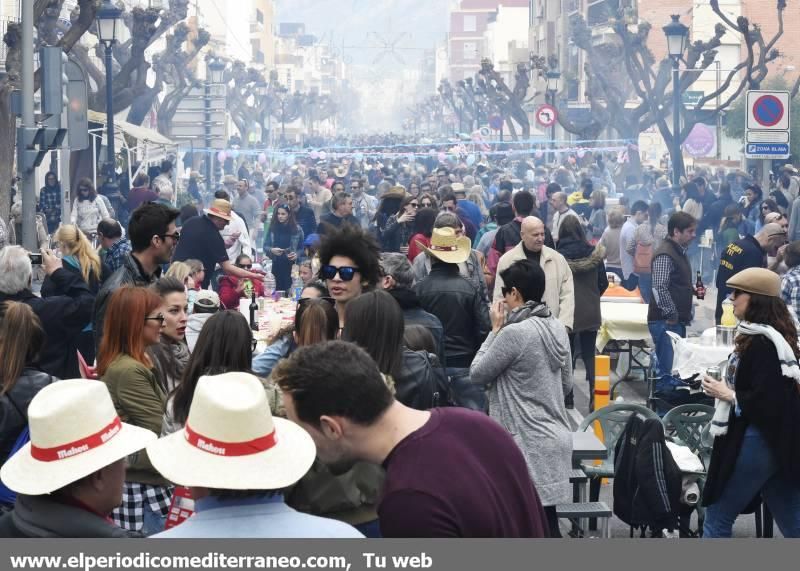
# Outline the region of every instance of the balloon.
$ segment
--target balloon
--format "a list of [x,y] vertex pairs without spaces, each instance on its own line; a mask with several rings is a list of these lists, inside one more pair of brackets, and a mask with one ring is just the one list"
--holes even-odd
[[227,153],[224,151],[219,151],[217,155],[217,158],[219,162],[223,162],[225,161],[227,157]]
[[312,160],[316,160],[320,158],[319,154],[315,149],[313,152],[312,150],[309,156]]
[[468,166],[472,166],[475,162],[476,158],[475,159],[475,155],[471,154],[469,155],[468,155],[466,159],[466,163]]
[[234,149],[230,152],[230,156],[235,159],[238,158],[239,154],[240,154],[238,149]]
[[320,160],[326,160],[327,156],[327,153],[324,151],[320,151],[318,155]]
[[444,163],[446,160],[446,155],[444,152],[440,152],[439,154],[438,152],[438,161],[442,163]]
[[266,153],[263,152],[258,155],[258,163],[262,165],[266,164],[267,162],[267,157]]

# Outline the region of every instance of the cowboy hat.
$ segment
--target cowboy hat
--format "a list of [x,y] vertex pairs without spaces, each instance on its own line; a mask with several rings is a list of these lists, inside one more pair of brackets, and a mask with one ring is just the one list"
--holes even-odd
[[787,164],[782,167],[782,170],[790,172],[794,174],[798,174],[798,170],[791,164]]
[[140,450],[157,437],[153,432],[121,422],[105,383],[81,379],[56,381],[40,390],[30,403],[28,410],[28,422],[31,440],[4,464],[0,470],[0,477],[8,488],[20,494],[35,495],[47,494],[62,488]]
[[396,185],[391,187],[383,194],[382,198],[404,198],[406,194],[406,191],[404,187],[400,185]]
[[222,199],[215,199],[210,208],[204,210],[205,214],[217,217],[231,222],[231,217],[232,207],[229,201]]
[[201,377],[196,387],[185,428],[150,444],[147,448],[148,457],[155,468],[167,479],[182,486],[234,490],[277,490],[297,482],[310,468],[316,455],[316,448],[309,434],[299,426],[288,420],[272,417],[263,384],[254,376],[248,373],[233,372],[218,375]]
[[471,252],[471,243],[468,237],[463,236],[457,237],[454,229],[447,227],[442,228],[435,228],[432,233],[430,247],[427,247],[423,244],[417,241],[417,245],[429,254],[444,262],[456,264],[464,262],[468,259]]
[[337,178],[345,178],[347,174],[348,170],[346,166],[337,166],[333,168],[334,172],[334,173]]

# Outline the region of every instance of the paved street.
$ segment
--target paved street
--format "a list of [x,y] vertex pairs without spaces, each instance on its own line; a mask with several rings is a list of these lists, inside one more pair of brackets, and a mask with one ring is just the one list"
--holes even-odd
[[[575,409],[570,411],[574,427],[578,426],[588,412],[588,385],[585,379],[585,369],[582,363],[579,359],[575,371]],[[714,325],[714,310],[716,299],[716,289],[709,287],[705,300],[698,302],[695,308],[695,321],[689,329],[689,335],[700,334],[704,330]],[[617,395],[622,397],[624,401],[642,404],[646,403],[647,388],[643,378],[623,382],[618,385]],[[755,537],[755,522],[753,514],[740,516],[734,528],[734,537]],[[610,524],[612,537],[629,538],[629,527],[614,516]],[[601,501],[605,501],[609,506],[613,506],[613,486],[611,481],[601,487]],[[570,527],[566,524],[562,524],[562,532],[566,533]],[[612,372],[611,384],[619,378]],[[696,528],[696,519],[693,515],[692,528]],[[775,535],[780,537],[780,532],[775,528]]]

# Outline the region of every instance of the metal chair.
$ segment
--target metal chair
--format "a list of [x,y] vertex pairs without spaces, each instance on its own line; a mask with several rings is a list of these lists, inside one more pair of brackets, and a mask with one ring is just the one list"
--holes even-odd
[[[585,418],[578,428],[578,431],[585,431],[596,421],[600,423],[604,443],[608,452],[608,458],[596,466],[593,461],[581,462],[581,467],[590,479],[590,493],[589,498],[590,502],[598,502],[602,478],[614,478],[614,455],[616,444],[632,414],[637,414],[645,419],[650,418],[660,420],[656,413],[642,405],[629,403],[620,403],[612,404],[597,410]],[[596,529],[596,520],[590,522],[590,529]]]

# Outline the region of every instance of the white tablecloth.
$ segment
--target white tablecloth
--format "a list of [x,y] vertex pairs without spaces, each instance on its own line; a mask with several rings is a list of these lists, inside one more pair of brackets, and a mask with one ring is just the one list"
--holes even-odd
[[[700,338],[694,338],[684,339],[673,333],[667,332],[673,342],[674,353],[673,364],[673,373],[683,379],[689,378],[696,374],[704,374],[709,367],[718,366],[723,372],[726,365],[728,357],[733,350],[733,346],[710,344],[706,344],[700,341]],[[713,337],[707,339],[714,341]]]
[[648,306],[644,304],[607,302],[603,301],[601,307],[602,322],[597,338],[596,345],[597,351],[602,352],[608,342],[613,340],[624,341],[639,341],[651,339],[647,323],[647,316]]

